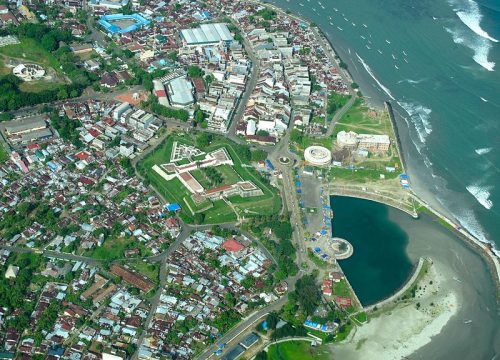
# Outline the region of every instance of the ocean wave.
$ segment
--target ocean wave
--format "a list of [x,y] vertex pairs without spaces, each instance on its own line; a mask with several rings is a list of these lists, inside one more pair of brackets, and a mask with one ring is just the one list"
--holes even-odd
[[463,228],[464,228],[471,234],[475,237],[482,242],[487,243],[493,243],[486,238],[485,232],[476,217],[473,211],[464,209],[459,214],[453,213],[454,216]]
[[481,148],[475,149],[475,152],[479,155],[483,155],[488,153],[494,148],[488,147],[490,148]]
[[423,78],[419,80],[406,79],[398,81],[398,84],[401,83],[418,84],[426,80],[427,80],[427,78]]
[[484,68],[489,71],[494,71],[495,62],[488,60],[488,55],[491,48],[492,47],[490,43],[484,39],[480,38],[471,38],[460,29],[453,30],[449,28],[445,27],[445,30],[452,35],[454,43],[463,45],[469,48],[474,51],[473,60],[478,64]]
[[480,11],[477,3],[471,0],[467,0],[467,9],[456,11],[456,13],[460,20],[471,30],[476,34],[481,37],[489,40],[494,42],[498,42],[498,40],[489,35],[486,31],[481,28],[480,24],[483,16]]
[[477,201],[485,208],[489,210],[493,207],[493,203],[489,198],[491,194],[490,193],[489,188],[481,186],[477,184],[473,184],[466,187],[467,191],[476,198]]
[[432,132],[432,127],[430,121],[430,114],[432,110],[426,107],[416,103],[400,102],[396,102],[404,109],[409,116],[413,125],[415,128],[421,142],[425,144],[427,136]]
[[356,53],[356,55],[358,59],[368,73],[383,91],[393,100],[395,100],[395,99],[388,88],[387,88],[377,79],[373,73],[372,69],[368,66],[360,56]]

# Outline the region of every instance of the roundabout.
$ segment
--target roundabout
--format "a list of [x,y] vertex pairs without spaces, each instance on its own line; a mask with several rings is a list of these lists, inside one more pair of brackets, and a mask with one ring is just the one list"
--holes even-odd
[[291,162],[289,158],[287,157],[280,157],[278,160],[280,164],[286,166],[290,165]]

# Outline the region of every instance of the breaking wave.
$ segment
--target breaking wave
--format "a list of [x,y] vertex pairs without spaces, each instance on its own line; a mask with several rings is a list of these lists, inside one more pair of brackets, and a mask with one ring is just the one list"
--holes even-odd
[[480,23],[483,17],[480,12],[478,4],[472,0],[468,0],[468,8],[463,10],[457,11],[456,12],[457,15],[464,24],[471,30],[478,35],[484,38],[494,42],[498,42],[498,40],[489,35],[486,31],[481,28]]
[[472,0],[461,1],[459,0],[449,0],[450,4],[455,7],[453,10],[461,21],[469,30],[473,31],[475,35],[472,35],[461,26],[457,26],[452,29],[444,27],[452,36],[453,40],[456,44],[462,44],[474,51],[473,60],[484,68],[489,71],[494,71],[495,62],[488,60],[489,51],[492,46],[491,42],[498,42],[498,40],[494,38],[481,28],[480,23],[483,17],[480,11],[478,4]]
[[488,153],[492,150],[491,146],[490,148],[483,148],[475,149],[475,152],[479,155],[483,155]]
[[404,82],[411,84],[418,84],[428,79],[424,78],[419,80],[406,79],[398,81],[398,85],[400,83],[406,83]]
[[474,51],[473,60],[478,64],[484,68],[489,71],[494,71],[495,62],[488,60],[489,49],[490,50],[492,46],[487,40],[480,38],[470,38],[464,31],[459,29],[453,30],[449,28],[445,28],[446,31],[452,35],[453,41],[457,44],[462,44],[467,47]]
[[356,55],[358,59],[368,73],[374,80],[383,91],[393,100],[395,100],[395,99],[388,88],[387,88],[376,78],[371,69],[357,53],[356,54]]
[[490,194],[491,196],[489,189],[486,187],[481,186],[477,184],[473,184],[466,187],[467,191],[476,198],[476,199],[481,205],[487,209],[491,209],[492,205],[493,207],[493,203],[490,199],[489,201]]
[[432,127],[430,121],[430,114],[432,110],[426,107],[419,104],[404,102],[400,102],[396,102],[404,109],[409,116],[413,125],[415,128],[421,142],[425,143],[427,137],[432,131]]

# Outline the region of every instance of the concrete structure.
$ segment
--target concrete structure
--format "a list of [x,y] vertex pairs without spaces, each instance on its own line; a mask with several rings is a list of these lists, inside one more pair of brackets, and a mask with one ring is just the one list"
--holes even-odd
[[[130,32],[135,31],[143,27],[149,26],[150,21],[146,19],[139,14],[132,14],[128,15],[120,14],[113,14],[109,15],[103,15],[98,22],[110,35],[120,34],[124,34]],[[129,0],[124,0],[120,2],[116,1],[117,5],[125,1],[125,5]],[[104,4],[104,1],[101,1],[100,4]]]
[[337,142],[338,146],[345,148],[354,149],[356,148],[363,149],[373,152],[380,152],[387,151],[390,146],[390,139],[388,135],[362,134],[358,134],[354,132],[350,132],[340,131],[337,135]]
[[331,164],[332,156],[330,150],[324,147],[320,146],[311,146],[306,148],[304,152],[304,157],[306,162],[312,165],[317,166],[323,166]]
[[113,113],[113,119],[116,121],[120,121],[121,116],[128,110],[131,109],[130,104],[126,102],[124,102],[115,108],[112,113]]
[[39,140],[47,138],[53,135],[51,130],[47,127],[47,123],[39,117],[30,117],[32,118],[17,119],[1,123],[6,136],[10,142],[15,143],[27,143],[35,140]]
[[188,106],[194,103],[193,86],[191,82],[184,76],[173,79],[166,84],[167,93],[169,100],[170,104],[173,106],[183,107]]
[[226,44],[230,44],[234,40],[226,24],[220,23],[213,24],[201,24],[199,28],[187,29],[181,30],[181,37],[183,41],[186,46],[194,46],[213,45],[222,42]]
[[110,9],[120,9],[128,4],[129,0],[89,0],[89,5],[93,7],[102,7]]
[[45,74],[45,70],[40,66],[36,64],[20,64],[13,68],[13,74],[23,80],[28,82],[31,81],[40,80]]
[[7,270],[5,274],[5,278],[10,279],[16,278],[19,271],[19,267],[11,265],[9,265]]

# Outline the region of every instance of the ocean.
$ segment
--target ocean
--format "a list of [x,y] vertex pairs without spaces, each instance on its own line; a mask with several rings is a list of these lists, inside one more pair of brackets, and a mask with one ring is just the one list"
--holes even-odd
[[316,23],[330,39],[341,58],[348,64],[349,70],[367,98],[373,105],[381,105],[384,100],[391,101],[397,115],[398,127],[412,187],[429,203],[457,221],[480,240],[491,242],[500,250],[500,152],[500,25],[500,2],[495,0],[291,0],[275,0],[273,3]]

